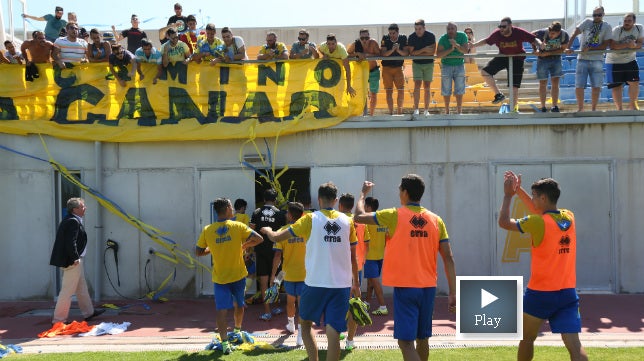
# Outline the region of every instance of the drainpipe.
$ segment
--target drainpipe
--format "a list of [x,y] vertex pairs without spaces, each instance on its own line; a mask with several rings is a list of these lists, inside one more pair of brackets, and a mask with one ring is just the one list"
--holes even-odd
[[[95,249],[96,260],[94,270],[94,301],[97,302],[101,300],[102,288],[103,267],[104,259],[103,247],[104,243],[103,226],[103,211],[101,206],[96,206],[96,219],[95,232],[96,241],[94,249]],[[102,142],[98,141],[95,141],[95,188],[98,192],[102,192],[102,175],[103,171],[102,152]]]

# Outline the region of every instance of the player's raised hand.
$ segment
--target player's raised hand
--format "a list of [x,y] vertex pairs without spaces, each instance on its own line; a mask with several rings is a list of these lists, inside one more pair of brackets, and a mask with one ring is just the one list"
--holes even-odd
[[369,193],[375,184],[372,182],[365,180],[362,186],[362,193],[365,194]]
[[518,185],[519,181],[517,176],[511,171],[506,171],[504,174],[504,191],[505,195],[513,195],[517,192],[518,188]]

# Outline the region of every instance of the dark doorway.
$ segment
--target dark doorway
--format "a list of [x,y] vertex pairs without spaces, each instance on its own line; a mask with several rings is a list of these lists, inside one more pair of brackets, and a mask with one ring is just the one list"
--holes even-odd
[[[310,168],[290,168],[280,176],[278,180],[280,185],[282,194],[286,199],[288,201],[296,201],[297,195],[303,192],[310,192]],[[267,182],[255,172],[255,190],[256,208],[263,205],[263,191],[271,186]],[[274,174],[279,174],[283,169],[276,169]]]

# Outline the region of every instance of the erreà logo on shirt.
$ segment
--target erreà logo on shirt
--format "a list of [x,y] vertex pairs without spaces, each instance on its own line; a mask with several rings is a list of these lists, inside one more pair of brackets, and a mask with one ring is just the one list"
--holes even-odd
[[323,228],[327,233],[328,234],[324,236],[324,241],[326,242],[330,242],[337,243],[342,242],[341,236],[336,235],[341,231],[341,228],[339,224],[335,222],[327,221]]
[[262,215],[261,220],[265,222],[272,223],[276,222],[275,221],[275,211],[271,208],[266,208],[261,211]]
[[428,235],[427,231],[423,229],[427,224],[427,221],[420,215],[416,214],[410,219],[410,223],[415,229],[410,230],[410,237],[428,237]]
[[558,252],[560,254],[565,254],[570,253],[570,246],[571,240],[568,235],[563,235],[560,240],[559,243],[561,247]]
[[231,240],[231,236],[228,233],[229,230],[227,226],[223,226],[219,227],[216,231],[217,236],[215,240],[216,243],[223,243]]

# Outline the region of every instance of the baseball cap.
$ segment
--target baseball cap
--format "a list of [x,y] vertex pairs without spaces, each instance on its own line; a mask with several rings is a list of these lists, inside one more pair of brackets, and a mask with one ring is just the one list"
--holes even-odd
[[115,38],[113,33],[111,32],[104,32],[103,35],[103,39],[106,41],[110,42],[110,43],[115,41]]

